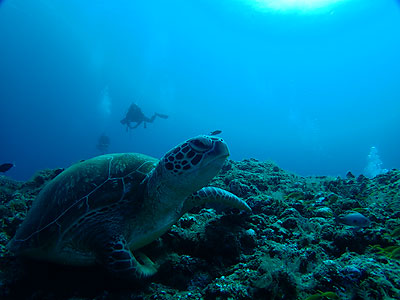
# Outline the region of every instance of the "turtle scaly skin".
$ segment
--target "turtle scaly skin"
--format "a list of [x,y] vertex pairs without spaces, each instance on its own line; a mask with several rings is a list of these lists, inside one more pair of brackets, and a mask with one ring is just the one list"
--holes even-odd
[[[209,202],[218,202],[244,210],[251,211],[246,203],[231,193],[214,187],[204,187],[219,171],[229,154],[227,146],[223,140],[216,137],[203,135],[188,140],[168,151],[160,161],[156,159],[142,154],[128,153],[102,155],[73,165],[60,174],[45,186],[36,199],[26,218],[7,247],[16,254],[63,264],[80,265],[102,264],[118,276],[131,277],[149,276],[156,272],[155,265],[144,255],[137,250],[153,241],[167,231],[185,213],[193,207]],[[141,263],[136,259],[133,253],[139,256]]]

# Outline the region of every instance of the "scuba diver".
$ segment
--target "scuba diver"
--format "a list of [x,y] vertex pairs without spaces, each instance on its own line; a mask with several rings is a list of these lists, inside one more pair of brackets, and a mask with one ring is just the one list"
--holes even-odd
[[110,144],[110,138],[104,133],[99,137],[98,141],[98,145],[97,143],[96,147],[102,154],[105,154],[108,150],[108,148]]
[[[126,130],[130,129],[134,129],[138,127],[141,123],[144,123],[144,128],[146,128],[146,123],[152,123],[155,119],[157,117],[165,119],[169,118],[168,117],[167,115],[156,113],[150,118],[146,117],[139,106],[137,104],[133,103],[132,103],[124,119],[120,120],[121,124],[126,125]],[[132,121],[136,123],[136,125],[132,126],[131,125]]]

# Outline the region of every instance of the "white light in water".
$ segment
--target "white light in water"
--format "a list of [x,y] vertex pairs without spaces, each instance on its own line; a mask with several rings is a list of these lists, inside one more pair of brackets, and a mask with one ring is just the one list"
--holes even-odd
[[317,10],[328,7],[334,4],[345,1],[346,0],[247,0],[253,2],[260,8],[282,11],[312,11]]

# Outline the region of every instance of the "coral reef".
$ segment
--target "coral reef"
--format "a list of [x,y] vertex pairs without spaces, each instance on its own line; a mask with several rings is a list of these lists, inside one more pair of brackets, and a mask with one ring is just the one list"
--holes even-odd
[[[0,299],[280,299],[400,299],[400,171],[392,170],[370,179],[362,175],[356,177],[349,173],[346,178],[321,176],[313,177],[301,177],[283,170],[273,163],[251,159],[238,162],[228,160],[220,173],[210,184],[229,190],[244,199],[252,209],[252,213],[226,211],[217,206],[197,208],[185,215],[162,237],[145,247],[144,252],[160,266],[156,276],[125,282],[114,278],[100,267],[84,267],[63,266],[15,258],[5,247],[8,241],[24,218],[35,197],[45,183],[60,173],[62,169],[40,171],[29,182],[16,182],[4,176],[0,178]],[[349,226],[338,222],[338,217],[349,212],[359,212],[371,221],[368,227]]]

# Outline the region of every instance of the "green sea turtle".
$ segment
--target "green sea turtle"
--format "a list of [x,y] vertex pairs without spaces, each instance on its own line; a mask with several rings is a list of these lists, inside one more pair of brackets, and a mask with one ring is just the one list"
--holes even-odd
[[190,139],[173,148],[160,160],[138,153],[107,154],[83,161],[69,167],[46,185],[35,200],[27,216],[8,245],[9,250],[16,254],[63,264],[80,265],[103,264],[111,271],[122,277],[136,277],[152,275],[156,272],[156,268],[149,258],[136,250],[160,237],[164,233],[185,213],[194,207],[209,202],[223,203],[232,207],[250,211],[249,206],[239,198],[227,191],[214,187],[204,187],[220,170],[229,153],[226,143],[220,138],[202,135]]

